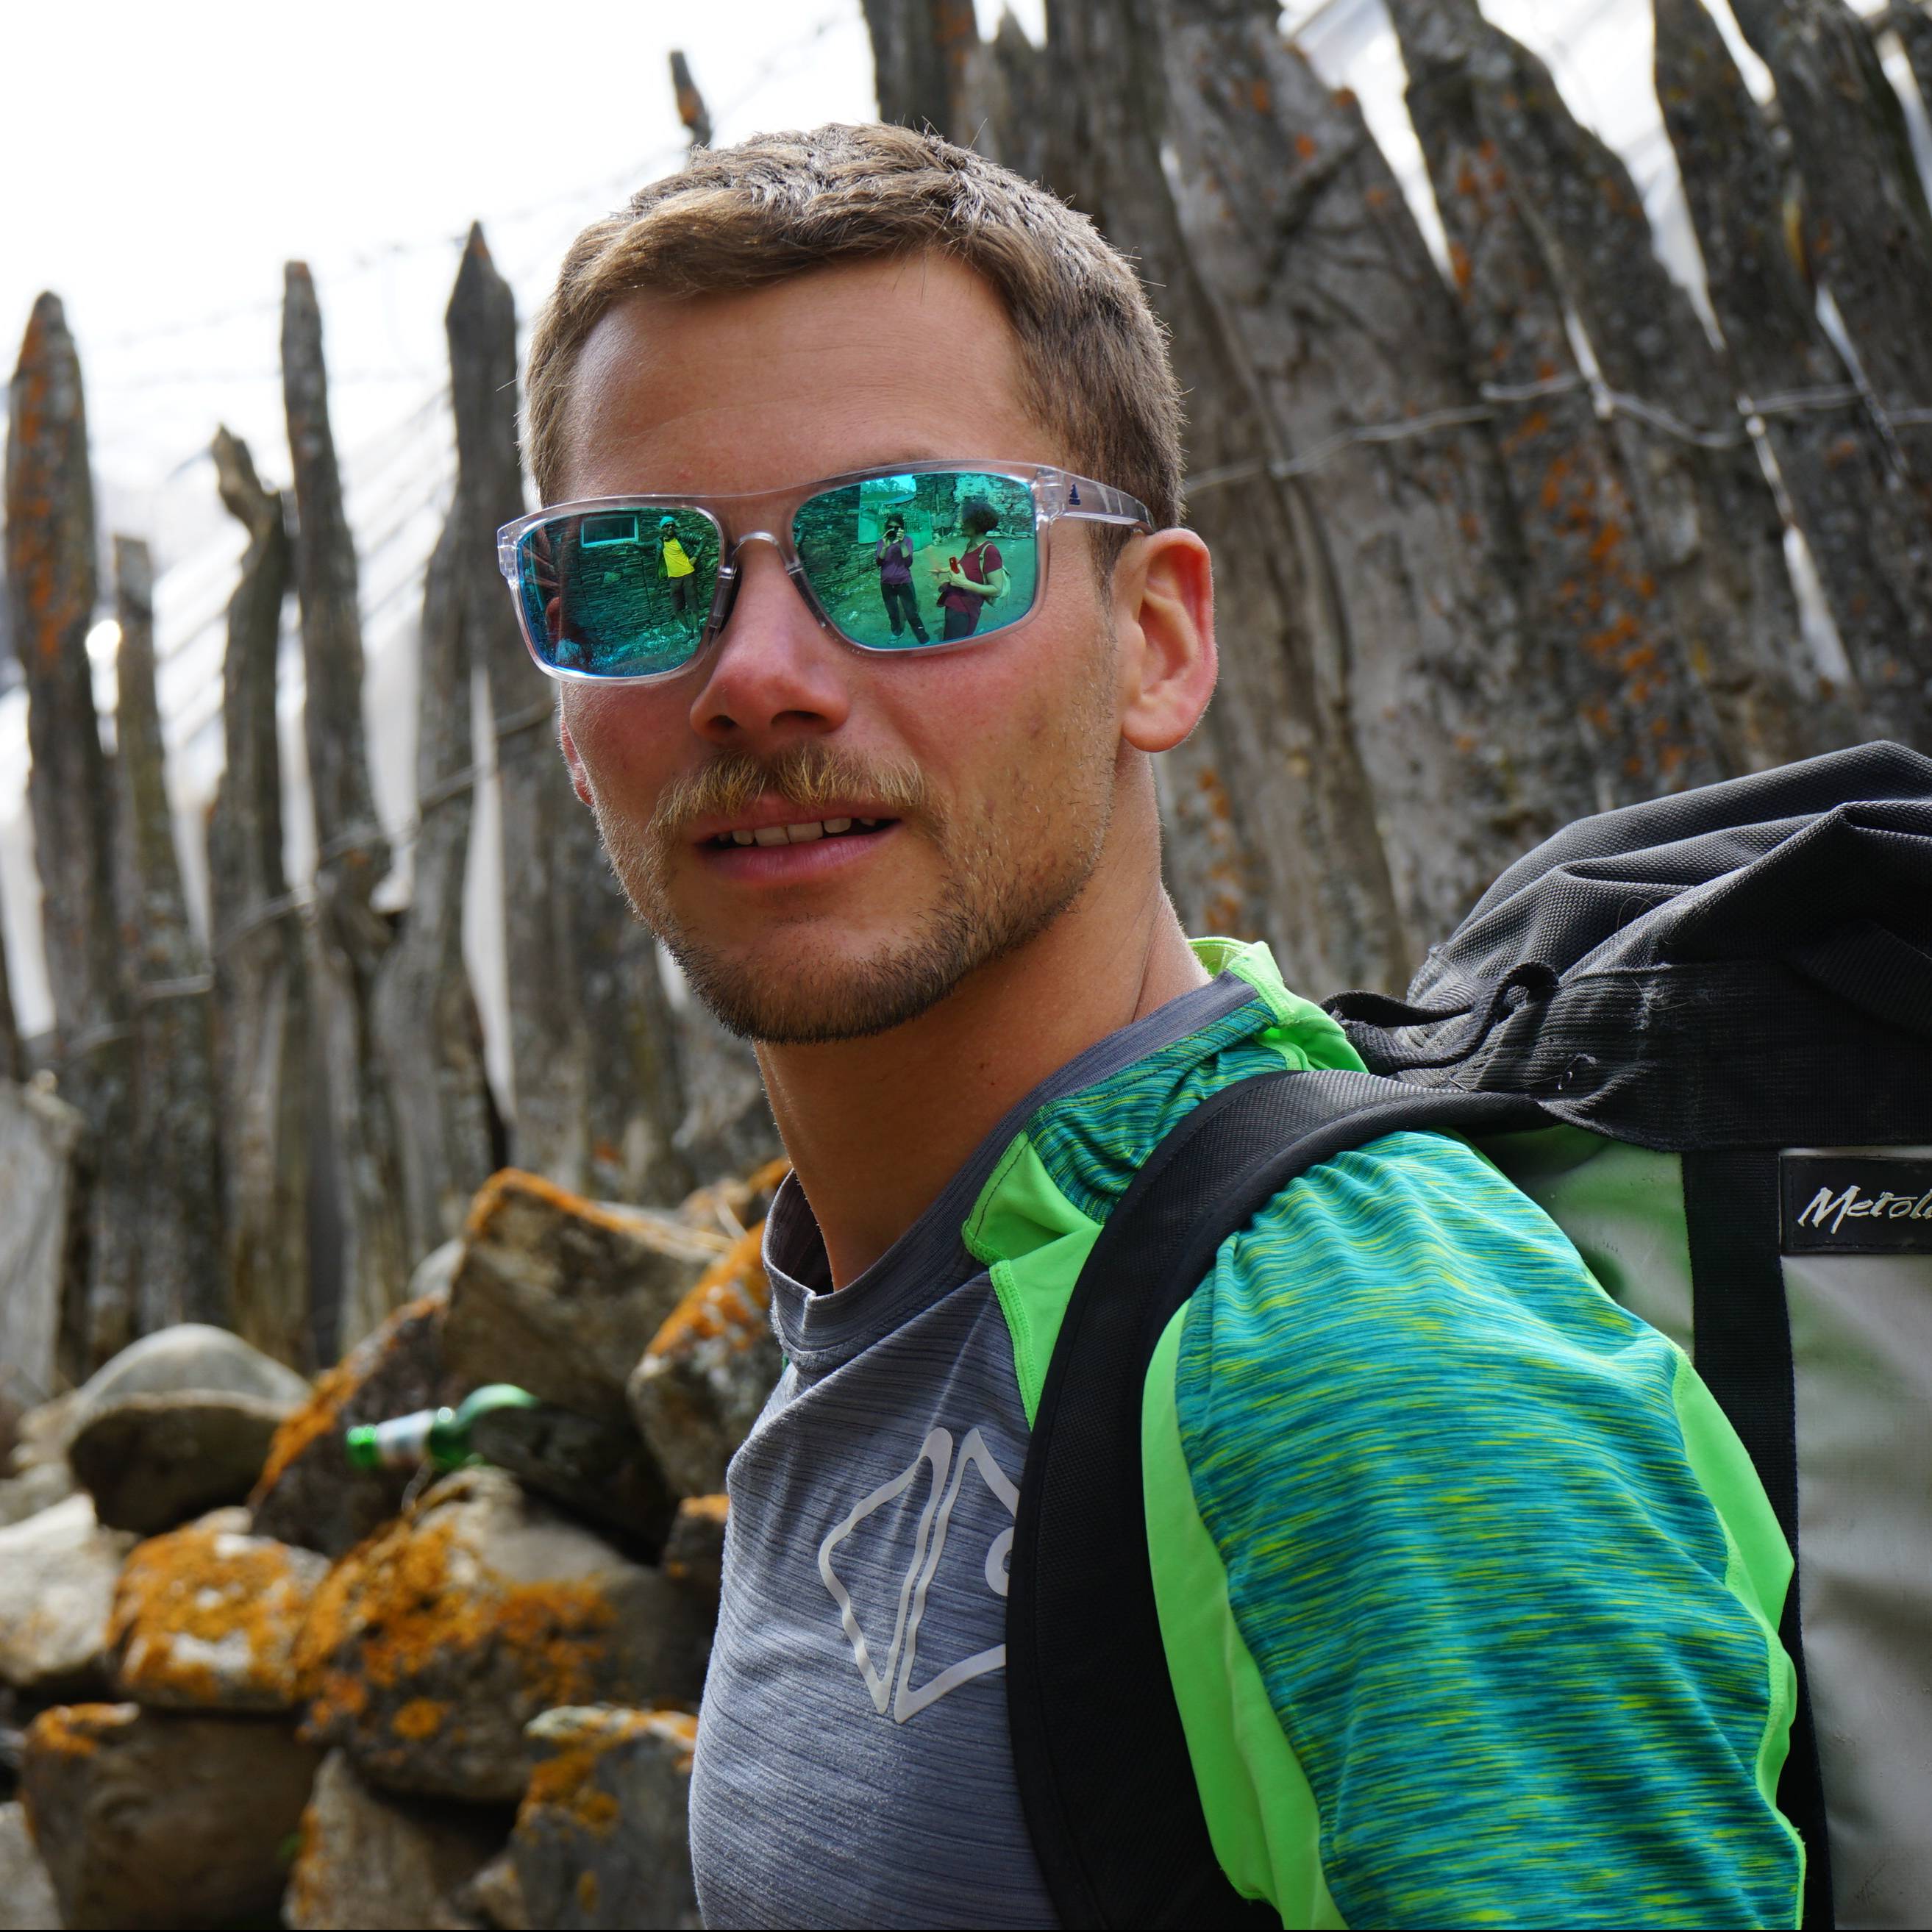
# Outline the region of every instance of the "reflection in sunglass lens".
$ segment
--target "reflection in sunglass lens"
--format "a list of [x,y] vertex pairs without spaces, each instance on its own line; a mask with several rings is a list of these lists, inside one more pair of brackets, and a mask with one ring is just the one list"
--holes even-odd
[[1031,610],[1038,580],[1034,504],[1029,485],[1004,476],[975,471],[942,471],[871,478],[808,498],[794,514],[792,536],[808,586],[831,624],[850,641],[875,650],[910,650],[988,635],[1024,618]]
[[720,554],[718,528],[706,514],[691,508],[644,508],[573,513],[550,519],[526,531],[518,542],[519,586],[527,626],[544,661],[556,668],[599,677],[658,676],[682,668],[696,654],[715,595]]

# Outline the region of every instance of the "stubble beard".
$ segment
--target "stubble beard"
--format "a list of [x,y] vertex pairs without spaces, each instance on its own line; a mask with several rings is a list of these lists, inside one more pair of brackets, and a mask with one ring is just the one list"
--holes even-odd
[[[1110,694],[1098,679],[1083,686],[1098,700],[1038,749],[1033,766],[1063,780],[1043,790],[1016,772],[1006,787],[1006,808],[964,826],[941,807],[916,766],[880,765],[808,744],[769,763],[728,753],[666,794],[648,824],[635,825],[598,802],[595,808],[605,850],[635,914],[665,944],[694,994],[730,1032],[770,1045],[822,1044],[877,1035],[913,1020],[943,1001],[975,971],[1025,946],[1056,922],[1081,894],[1097,866],[1111,823],[1115,744]],[[803,946],[794,956],[751,962],[736,957],[676,917],[668,890],[668,862],[698,818],[775,794],[814,817],[817,802],[844,794],[891,803],[902,836],[924,838],[938,856],[940,884],[936,902],[910,917],[906,932],[860,958],[814,958]]]

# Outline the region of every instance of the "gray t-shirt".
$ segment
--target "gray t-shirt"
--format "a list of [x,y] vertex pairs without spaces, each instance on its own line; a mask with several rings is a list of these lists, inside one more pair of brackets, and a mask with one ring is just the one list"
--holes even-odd
[[692,1842],[700,1903],[706,1926],[1042,1926],[1057,1923],[1022,1814],[1012,1760],[1004,1669],[1006,1564],[1029,1429],[1007,1323],[988,1273],[964,1246],[961,1228],[1014,1135],[1040,1107],[1117,1072],[1255,999],[1252,987],[1226,975],[1088,1049],[1013,1109],[906,1235],[857,1280],[830,1293],[822,1240],[800,1189],[788,1180],[774,1205],[764,1245],[776,1328],[789,1366],[730,1470],[723,1605],[702,1708],[691,1799]]

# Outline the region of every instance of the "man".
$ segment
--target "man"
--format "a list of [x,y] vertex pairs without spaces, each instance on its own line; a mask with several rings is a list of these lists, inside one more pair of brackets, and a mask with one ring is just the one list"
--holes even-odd
[[[718,626],[668,667],[657,639],[598,634],[562,694],[563,752],[634,903],[721,1019],[754,1040],[794,1172],[773,1205],[764,1250],[786,1372],[733,1468],[723,1607],[700,1723],[691,1811],[700,1901],[712,1924],[1041,1925],[1055,1918],[1017,1797],[1004,1681],[1006,1562],[1031,1419],[1074,1276],[1148,1150],[1204,1095],[1258,1070],[1358,1064],[1339,1028],[1283,985],[1264,947],[1186,938],[1162,888],[1154,761],[1196,725],[1216,675],[1208,554],[1180,518],[1179,400],[1160,332],[1131,270],[1079,215],[980,158],[900,128],[832,127],[704,154],[579,238],[532,338],[528,447],[546,511],[506,532],[514,546],[560,550],[585,499],[658,499],[719,531]],[[1230,1241],[1156,1355],[1144,1396],[1148,1544],[1172,1680],[1216,1856],[1234,1884],[1294,1924],[1792,1924],[1802,1854],[1771,1802],[1790,1718],[1790,1667],[1772,1632],[1789,1564],[1742,1451],[1675,1348],[1610,1303],[1552,1223],[1460,1141],[1404,1134],[1322,1164]],[[850,552],[816,550],[872,476],[932,471],[1028,539],[1006,545],[1012,596],[952,649],[870,650],[830,614]],[[532,594],[519,604],[538,659],[556,668],[563,642]],[[946,382],[869,350],[881,338],[921,342]]]

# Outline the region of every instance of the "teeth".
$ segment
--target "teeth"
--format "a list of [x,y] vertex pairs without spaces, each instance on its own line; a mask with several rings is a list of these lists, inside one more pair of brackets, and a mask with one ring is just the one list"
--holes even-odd
[[883,821],[879,819],[861,817],[856,821],[860,826],[868,830],[876,829]]
[[837,836],[849,832],[854,821],[849,818],[829,818],[824,822],[824,831],[829,836]]
[[786,844],[788,842],[787,830],[783,826],[768,826],[758,828],[753,836],[756,843],[762,847],[772,847]]
[[816,842],[824,836],[824,827],[820,823],[812,822],[791,825],[784,829],[790,844]]
[[735,830],[729,835],[735,845],[748,848],[755,842],[754,834],[748,830]]

